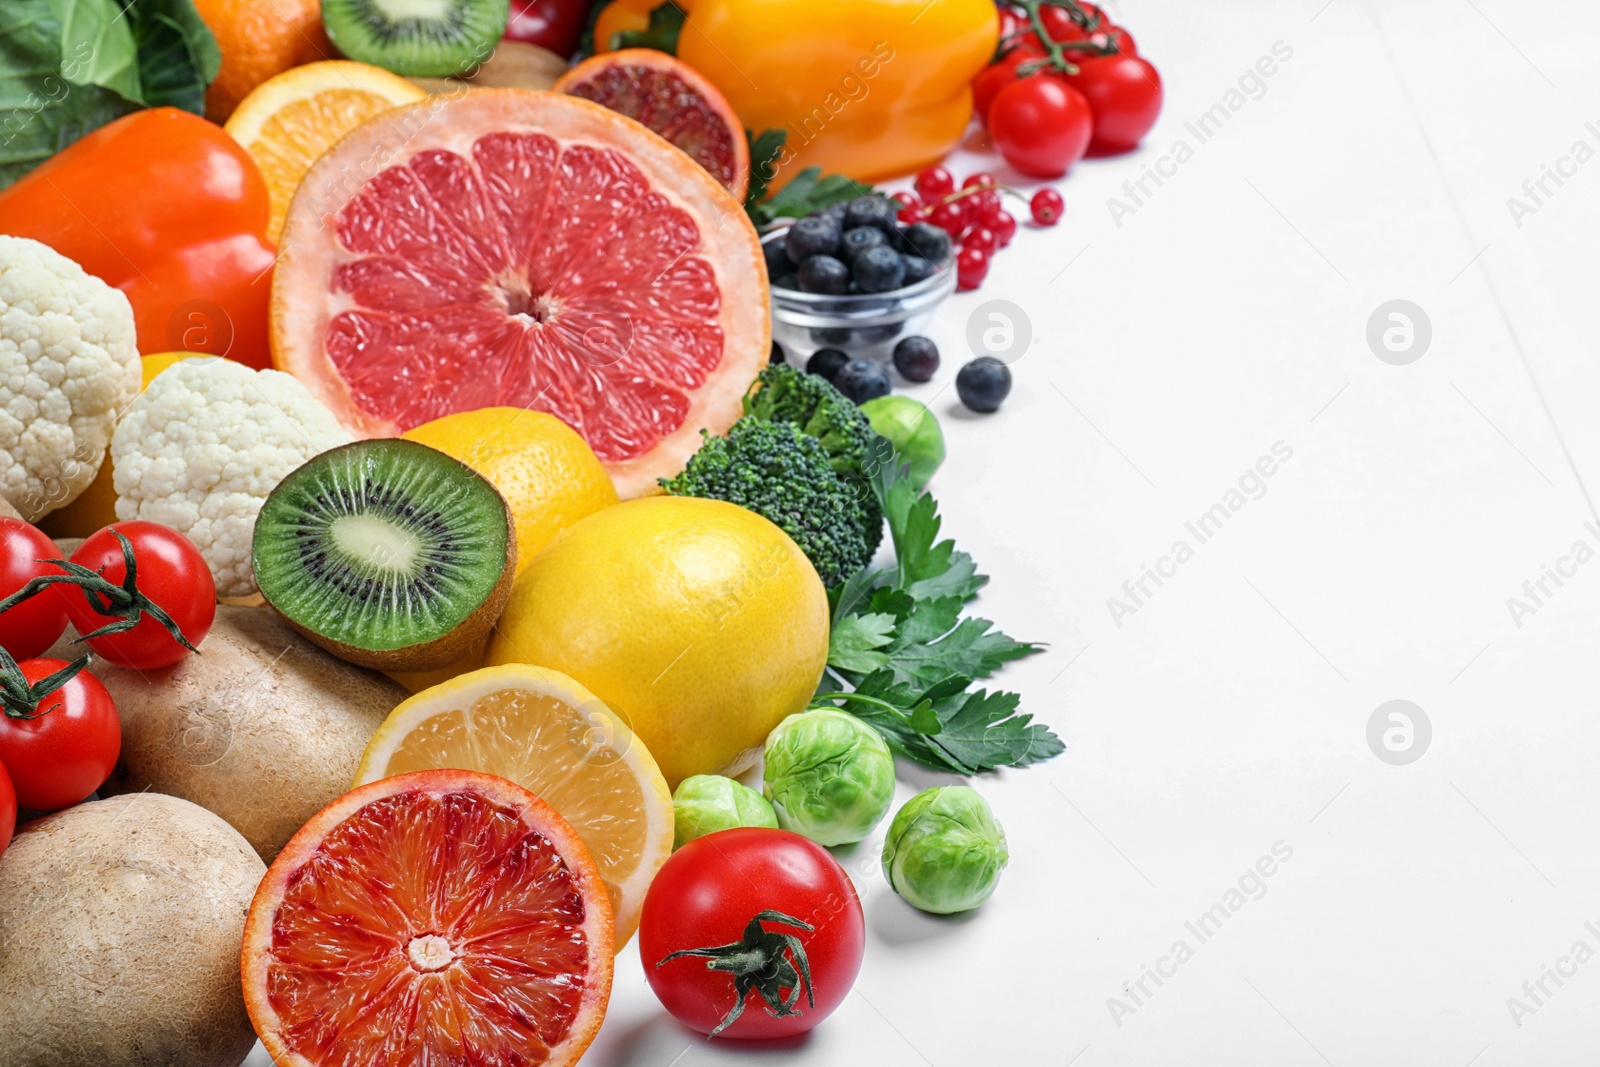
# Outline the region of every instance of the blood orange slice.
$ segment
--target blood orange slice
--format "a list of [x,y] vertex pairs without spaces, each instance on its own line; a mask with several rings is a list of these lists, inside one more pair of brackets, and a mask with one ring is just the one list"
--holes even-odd
[[722,433],[741,415],[743,395],[770,353],[765,265],[756,233],[738,204],[702,168],[644,126],[582,98],[527,90],[476,90],[388,110],[350,133],[311,168],[291,204],[273,285],[273,347],[275,364],[299,377],[356,435],[388,437],[456,411],[511,405],[552,413],[583,434],[625,497],[638,496],[678,470],[700,442],[699,430]]
[[571,69],[556,82],[553,90],[585,98],[641,122],[684,151],[723,184],[741,202],[748,188],[750,160],[743,124],[719,90],[696,71],[672,55],[650,48],[634,48],[593,56]]
[[588,853],[566,822],[533,794],[503,779],[468,771],[434,770],[396,776],[358,788],[319,813],[289,841],[258,888],[246,921],[242,960],[245,1003],[257,1033],[279,1067],[423,1067],[434,1064],[471,1064],[475,1067],[555,1067],[575,1063],[590,1043],[604,1015],[612,979],[612,917],[606,893]]

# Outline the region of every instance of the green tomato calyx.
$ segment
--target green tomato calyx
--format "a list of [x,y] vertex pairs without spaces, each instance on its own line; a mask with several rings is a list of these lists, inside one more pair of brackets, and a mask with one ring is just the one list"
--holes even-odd
[[741,1017],[749,991],[756,990],[767,1004],[768,1013],[774,1017],[803,1014],[796,1006],[803,987],[809,1008],[815,1006],[809,963],[802,940],[798,935],[769,931],[762,926],[763,921],[782,924],[810,932],[815,929],[811,924],[777,911],[763,909],[747,923],[742,940],[719,946],[678,950],[657,961],[657,968],[679,957],[705,957],[707,969],[729,973],[734,977],[736,994],[735,1004],[708,1036],[715,1037]]

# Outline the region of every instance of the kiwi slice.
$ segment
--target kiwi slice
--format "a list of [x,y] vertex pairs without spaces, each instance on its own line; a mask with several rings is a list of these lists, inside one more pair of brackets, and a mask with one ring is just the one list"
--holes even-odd
[[347,57],[409,76],[462,76],[487,60],[506,31],[508,19],[508,0],[322,0],[322,16],[328,37]]
[[484,641],[506,602],[515,570],[516,539],[506,502],[491,484],[460,461],[427,446],[398,438],[359,441],[318,455],[288,475],[268,497],[256,519],[252,562],[262,596],[307,638],[348,661],[382,670],[428,671],[452,663]]

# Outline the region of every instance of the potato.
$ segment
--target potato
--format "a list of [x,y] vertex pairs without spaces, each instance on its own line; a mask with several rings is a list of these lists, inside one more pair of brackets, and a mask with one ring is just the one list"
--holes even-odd
[[181,797],[215,812],[239,831],[268,863],[305,821],[350,789],[359,758],[377,727],[408,692],[383,675],[347,664],[303,639],[271,609],[222,605],[199,653],[161,670],[141,672],[96,660],[89,669],[105,684],[117,704],[123,731],[121,758],[103,792],[111,795],[149,790]]
[[238,963],[246,914],[265,867],[243,837],[216,816],[182,799],[150,793],[79,805],[25,826],[0,859],[0,1063],[8,1067],[238,1067],[255,1040],[243,1003]]

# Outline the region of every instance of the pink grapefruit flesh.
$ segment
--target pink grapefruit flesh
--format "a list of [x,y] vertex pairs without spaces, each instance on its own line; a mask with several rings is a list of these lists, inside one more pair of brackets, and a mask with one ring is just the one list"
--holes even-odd
[[564,95],[523,90],[476,90],[422,101],[380,115],[350,134],[312,167],[291,205],[273,285],[273,344],[275,365],[297,376],[358,436],[391,436],[452,412],[507,405],[553,413],[585,437],[625,497],[638,496],[678,470],[698,446],[702,427],[721,434],[740,416],[742,395],[768,358],[770,342],[765,271],[758,237],[737,203],[705,170],[645,127],[594,103]]

